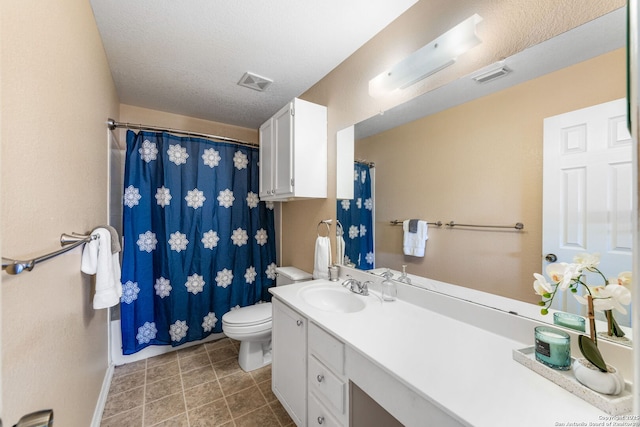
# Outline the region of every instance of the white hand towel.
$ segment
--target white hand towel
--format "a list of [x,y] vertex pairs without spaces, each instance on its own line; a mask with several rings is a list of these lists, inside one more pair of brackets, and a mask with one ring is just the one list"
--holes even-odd
[[315,246],[314,268],[313,275],[313,279],[329,279],[329,274],[328,270],[331,263],[331,251],[330,238],[325,236],[325,237],[318,236]]
[[336,253],[337,259],[336,263],[339,265],[344,265],[345,249],[345,243],[344,239],[342,235],[338,235],[336,238]]
[[403,251],[405,255],[420,257],[424,257],[426,242],[428,238],[427,231],[427,222],[422,220],[418,221],[416,234],[409,232],[409,220],[405,220],[403,223],[404,238],[403,239]]
[[111,235],[110,231],[104,228],[97,228],[91,233],[100,236],[96,239],[92,240],[85,244],[82,256],[81,271],[87,274],[96,275],[96,286],[93,302],[94,309],[100,309],[110,307],[118,304],[122,293],[122,286],[120,280],[120,270],[119,257],[118,253],[112,253],[111,248]]

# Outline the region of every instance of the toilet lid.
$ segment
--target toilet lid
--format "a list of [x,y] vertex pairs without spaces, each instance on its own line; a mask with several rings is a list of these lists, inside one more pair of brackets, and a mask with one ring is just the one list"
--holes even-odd
[[232,325],[242,325],[249,326],[263,323],[271,320],[272,316],[272,304],[269,302],[244,307],[230,311],[223,315],[222,320],[225,323]]

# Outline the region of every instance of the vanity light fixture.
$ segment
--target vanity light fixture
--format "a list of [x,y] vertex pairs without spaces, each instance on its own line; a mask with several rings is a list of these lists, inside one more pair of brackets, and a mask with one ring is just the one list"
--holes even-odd
[[380,74],[369,81],[369,96],[377,97],[399,89],[403,89],[441,70],[454,63],[459,55],[463,54],[473,47],[482,42],[476,33],[476,25],[484,19],[477,14],[470,17],[396,64],[390,69]]

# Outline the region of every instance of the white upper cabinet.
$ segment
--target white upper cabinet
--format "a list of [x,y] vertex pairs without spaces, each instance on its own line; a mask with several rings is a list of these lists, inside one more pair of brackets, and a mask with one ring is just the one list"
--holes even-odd
[[296,98],[263,124],[260,128],[260,188],[259,195],[262,200],[283,201],[299,198],[326,198],[327,194],[327,107]]

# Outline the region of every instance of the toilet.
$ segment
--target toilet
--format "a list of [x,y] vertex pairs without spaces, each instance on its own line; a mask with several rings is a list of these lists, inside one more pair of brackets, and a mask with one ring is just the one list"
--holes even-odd
[[[271,363],[272,304],[268,302],[244,307],[230,311],[222,316],[222,329],[227,337],[240,341],[240,347],[238,361],[241,368],[248,372],[262,367]],[[312,280],[311,274],[294,267],[277,267],[276,287],[305,281]]]

